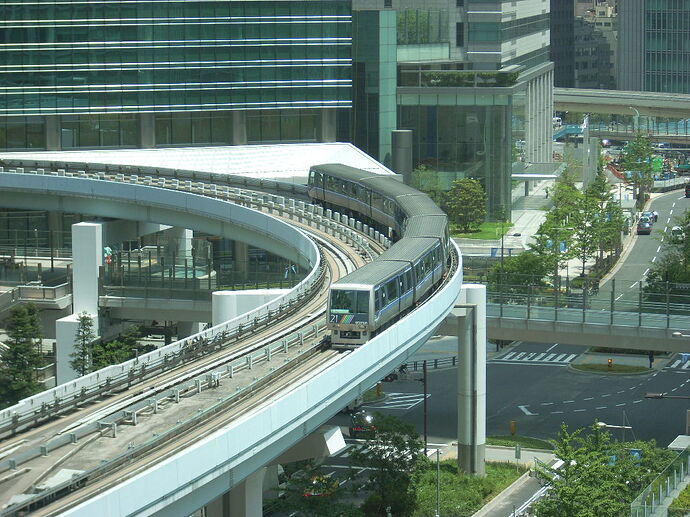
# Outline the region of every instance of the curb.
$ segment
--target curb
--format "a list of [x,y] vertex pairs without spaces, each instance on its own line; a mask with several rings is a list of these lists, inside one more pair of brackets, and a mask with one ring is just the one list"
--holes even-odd
[[488,514],[501,504],[501,500],[506,499],[528,482],[531,478],[531,470],[529,470],[504,490],[498,494],[484,505],[482,508],[472,515],[472,517],[482,517]]

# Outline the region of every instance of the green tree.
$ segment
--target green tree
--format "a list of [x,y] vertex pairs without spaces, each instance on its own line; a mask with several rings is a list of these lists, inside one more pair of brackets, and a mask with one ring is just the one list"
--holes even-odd
[[271,501],[268,505],[273,510],[290,514],[296,514],[305,517],[321,517],[326,515],[337,517],[363,517],[363,513],[352,505],[343,501],[347,491],[341,486],[341,480],[334,475],[328,475],[311,461],[306,462],[299,462],[299,469],[292,474],[285,485],[278,488],[280,495],[278,499]]
[[[533,507],[534,512],[541,517],[620,517],[629,515],[631,502],[641,490],[655,478],[672,460],[675,455],[673,451],[658,449],[653,441],[618,442],[613,440],[610,434],[595,423],[592,427],[569,432],[564,423],[554,443],[554,455],[563,463],[558,469],[544,465],[536,467],[537,476],[551,489]],[[631,452],[639,450],[639,455]]]
[[627,171],[631,171],[632,175],[632,180],[635,187],[635,195],[638,209],[643,209],[646,199],[646,194],[653,182],[653,172],[651,159],[653,152],[651,141],[649,137],[640,132],[637,132],[635,138],[627,144],[623,150],[622,157],[623,168]]
[[443,192],[441,189],[439,182],[438,172],[424,164],[421,164],[412,171],[411,180],[411,186],[416,189],[427,194],[437,205],[441,206],[443,199]]
[[515,256],[505,257],[501,263],[497,263],[489,270],[487,278],[489,285],[489,289],[493,291],[500,291],[505,295],[512,293],[526,293],[531,286],[546,286],[543,279],[549,272],[549,261],[544,257],[532,251],[526,251]]
[[74,343],[74,352],[69,356],[71,357],[70,366],[81,376],[93,371],[93,343],[96,337],[93,329],[94,325],[92,317],[87,312],[82,312],[78,317],[78,325]]
[[377,430],[375,438],[368,440],[365,448],[356,448],[350,456],[352,464],[358,467],[364,467],[368,469],[367,487],[374,491],[364,504],[363,509],[367,515],[386,515],[386,508],[390,506],[392,515],[401,516],[411,515],[416,506],[416,498],[413,483],[413,477],[418,468],[425,466],[428,462],[423,451],[423,444],[413,426],[393,417],[376,414],[375,419]]
[[481,184],[478,180],[467,178],[454,181],[450,190],[447,192],[445,205],[449,218],[459,227],[461,232],[466,233],[477,228],[485,220],[486,214],[486,194]]
[[117,364],[135,358],[137,354],[143,354],[151,351],[155,349],[155,345],[141,345],[138,341],[141,337],[141,333],[140,328],[135,326],[131,328],[116,339],[106,342],[97,342],[92,345],[92,354],[93,372],[110,365]]
[[40,351],[42,333],[36,305],[28,304],[13,308],[6,326],[8,341],[5,343],[7,347],[0,356],[0,403],[4,407],[9,406],[44,389],[43,384],[37,380],[36,369],[44,365],[44,359]]

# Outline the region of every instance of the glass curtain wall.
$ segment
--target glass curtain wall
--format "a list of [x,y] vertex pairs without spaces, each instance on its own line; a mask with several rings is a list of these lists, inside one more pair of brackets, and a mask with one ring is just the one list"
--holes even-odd
[[[299,1],[234,1],[207,0],[173,1],[157,0],[53,2],[27,0],[0,5],[0,148],[30,148],[44,145],[32,123],[45,130],[45,116],[59,115],[63,147],[133,146],[137,144],[136,120],[140,113],[154,113],[162,126],[158,134],[164,143],[227,143],[227,127],[233,110],[313,110],[351,107],[351,6],[347,0]],[[314,137],[301,113],[296,128],[284,128],[285,135],[302,135],[302,123],[309,140]],[[226,121],[220,122],[213,113],[223,111]]]

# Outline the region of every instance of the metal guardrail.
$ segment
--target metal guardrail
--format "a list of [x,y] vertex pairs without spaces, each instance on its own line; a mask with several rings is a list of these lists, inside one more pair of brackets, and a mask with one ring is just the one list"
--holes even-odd
[[630,513],[631,517],[648,517],[652,516],[674,489],[687,477],[690,472],[690,451],[687,449],[680,452],[678,456],[667,466],[665,470],[640,493],[631,504],[630,509]]
[[[77,172],[15,169],[7,172],[0,166],[0,173],[61,176],[101,181],[109,180],[149,187],[165,188],[224,199],[252,208],[288,217],[296,221],[308,223],[360,249],[361,254],[371,259],[376,255],[360,232],[366,233],[384,246],[390,246],[390,241],[376,230],[342,214],[303,202],[274,195],[251,192],[247,193],[238,188],[172,178],[117,174],[109,176],[104,172],[87,172],[83,170]],[[131,360],[122,364],[111,366],[21,401],[16,405],[0,411],[0,433],[5,432],[49,413],[53,413],[112,389],[115,384],[131,382],[132,371],[139,367],[148,372],[167,368],[170,354],[180,353],[189,347],[190,338],[179,341],[140,357],[137,365]],[[323,262],[319,258],[314,269],[305,279],[287,294],[251,312],[197,334],[191,337],[204,343],[212,343],[217,335],[229,335],[231,340],[269,320],[293,311],[320,286],[323,276]],[[212,178],[220,175],[205,175]]]

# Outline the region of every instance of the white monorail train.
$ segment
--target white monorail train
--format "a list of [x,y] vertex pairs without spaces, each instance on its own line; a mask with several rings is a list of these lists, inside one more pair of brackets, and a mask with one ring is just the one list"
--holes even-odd
[[334,347],[347,348],[363,344],[417,305],[438,285],[446,273],[450,248],[447,217],[425,194],[403,184],[393,176],[376,175],[340,164],[326,164],[311,167],[309,178],[309,196],[313,201],[363,220],[398,240],[391,248],[369,263],[331,285],[328,309],[328,328],[331,332],[331,342]]

